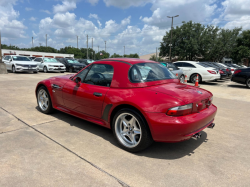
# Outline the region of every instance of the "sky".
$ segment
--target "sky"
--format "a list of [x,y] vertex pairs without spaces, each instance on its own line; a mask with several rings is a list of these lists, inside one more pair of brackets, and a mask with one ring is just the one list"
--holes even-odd
[[135,53],[142,55],[154,53],[159,46],[165,33],[171,28],[171,19],[166,16],[171,16],[180,15],[174,19],[174,26],[180,26],[183,21],[191,21],[206,25],[210,24],[228,29],[232,29],[236,27],[242,27],[243,30],[250,29],[250,0],[150,0],[0,0],[0,30],[2,34],[2,44],[15,45],[21,47],[32,47],[32,37],[34,37],[34,46],[46,45],[46,33],[47,35],[47,45],[59,49],[68,46],[77,47],[77,35],[78,37],[78,48],[87,47],[87,34],[89,39],[88,45],[92,48],[92,37],[93,39],[93,47],[95,51],[101,50],[105,50],[105,40],[106,42],[106,50],[111,54],[116,53],[122,55],[124,54],[124,45],[126,54]]

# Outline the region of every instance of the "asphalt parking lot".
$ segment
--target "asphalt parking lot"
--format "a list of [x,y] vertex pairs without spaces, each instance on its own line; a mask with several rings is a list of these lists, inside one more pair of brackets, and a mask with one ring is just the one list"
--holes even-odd
[[57,73],[41,73],[37,74],[21,73],[15,74],[11,73],[0,76],[0,186],[130,186],[250,186],[250,164],[249,159],[250,151],[249,146],[250,138],[249,134],[250,130],[249,108],[250,104],[250,90],[244,86],[230,81],[220,81],[200,84],[201,88],[211,91],[214,95],[214,104],[219,108],[215,121],[215,129],[205,129],[202,133],[202,138],[197,140],[191,139],[187,141],[173,144],[167,143],[155,143],[149,148],[144,151],[135,154],[129,153],[119,148],[110,130],[63,113],[58,111],[51,115],[46,115],[38,111],[35,95],[35,88],[38,81],[61,74]]

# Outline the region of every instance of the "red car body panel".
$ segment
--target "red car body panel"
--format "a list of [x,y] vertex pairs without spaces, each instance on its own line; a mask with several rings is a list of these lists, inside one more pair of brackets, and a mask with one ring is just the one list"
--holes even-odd
[[[180,83],[178,79],[172,79],[138,83],[132,83],[129,79],[128,73],[133,64],[146,62],[155,63],[158,62],[136,59],[106,59],[106,60],[94,62],[93,64],[108,64],[114,67],[114,71],[113,78],[110,87],[100,86],[82,83],[78,87],[73,80],[78,74],[73,74],[49,78],[38,83],[37,88],[41,85],[47,86],[52,102],[54,108],[64,112],[106,127],[111,129],[111,115],[113,110],[122,105],[129,105],[139,110],[146,120],[151,132],[152,136],[155,141],[166,142],[176,142],[190,139],[196,133],[204,129],[213,122],[217,109],[214,105],[207,107],[206,102],[212,97],[212,93],[203,89],[187,85]],[[166,115],[168,109],[178,106],[186,105],[193,102],[193,107],[192,114],[175,117]],[[102,93],[102,97],[95,97],[94,92]],[[52,88],[52,84],[59,86],[57,89]]]

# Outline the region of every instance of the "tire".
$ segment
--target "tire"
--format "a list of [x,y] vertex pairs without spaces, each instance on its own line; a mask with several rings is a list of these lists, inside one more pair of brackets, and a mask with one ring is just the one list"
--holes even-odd
[[16,70],[14,64],[12,67],[12,73],[16,73]]
[[39,108],[41,112],[45,114],[49,114],[53,112],[54,111],[49,93],[46,87],[44,86],[42,86],[38,89],[37,94],[37,103]]
[[45,65],[43,69],[44,73],[45,73],[49,72],[48,71],[46,66]]
[[[190,78],[190,82],[193,83],[197,82],[196,81],[197,74],[193,74]],[[198,73],[198,82],[201,83],[201,79],[202,80],[200,75]]]
[[115,115],[112,122],[112,127],[113,133],[120,147],[127,151],[132,152],[136,152],[141,151],[145,149],[150,146],[153,142],[153,141],[149,128],[147,124],[143,118],[139,113],[132,109],[126,108],[119,110]]
[[73,72],[73,68],[71,67],[69,67],[69,72],[72,73]]
[[64,71],[60,72],[63,73],[64,73]]
[[39,72],[35,71],[32,73],[36,73],[35,74]]
[[185,83],[185,76],[183,75],[181,75],[179,79],[181,83]]
[[246,87],[249,88],[250,88],[250,78],[248,78],[246,82]]

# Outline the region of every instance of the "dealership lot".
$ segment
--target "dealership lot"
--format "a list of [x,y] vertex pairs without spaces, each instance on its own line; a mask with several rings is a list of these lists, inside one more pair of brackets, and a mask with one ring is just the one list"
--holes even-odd
[[155,143],[147,150],[134,154],[129,153],[119,148],[110,130],[60,112],[56,112],[52,115],[41,114],[37,107],[35,95],[35,87],[39,81],[52,76],[61,75],[57,73],[40,74],[22,73],[14,74],[10,73],[6,75],[0,75],[0,169],[0,186],[110,186],[187,186],[247,186],[250,182],[250,164],[249,160],[250,150],[248,145],[250,140],[250,121],[249,117],[250,91],[245,86],[229,81],[219,81],[200,84],[201,88],[211,91],[214,95],[214,104],[219,108],[215,121],[215,129],[204,129],[201,139],[196,140],[192,139],[188,141],[173,144]]

